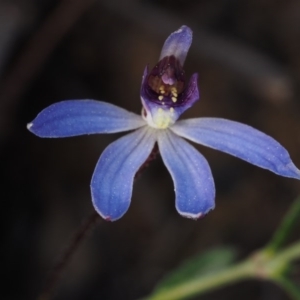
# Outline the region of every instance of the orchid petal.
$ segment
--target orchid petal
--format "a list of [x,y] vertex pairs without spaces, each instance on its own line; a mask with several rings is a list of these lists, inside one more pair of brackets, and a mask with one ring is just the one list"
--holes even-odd
[[96,210],[104,219],[112,221],[116,220],[122,217],[129,208],[132,192],[134,176],[140,167],[146,160],[150,154],[154,146],[156,140],[156,136],[154,130],[148,127],[144,127],[119,139],[107,147],[102,154],[98,162],[93,175],[91,183],[91,191],[93,204]]
[[279,175],[293,178],[300,179],[300,172],[293,163],[286,149],[275,140],[269,136],[249,126],[241,123],[219,118],[198,118],[196,119],[190,119],[177,122],[171,129],[177,134],[194,142],[222,151],[237,157],[255,165],[269,170]]
[[192,41],[192,30],[188,27],[184,25],[185,26],[181,26],[178,30],[174,32],[168,37],[163,46],[159,60],[163,59],[165,57],[174,55],[180,62],[182,66],[183,65],[189,49],[191,45]]
[[126,131],[138,128],[146,124],[142,117],[109,103],[92,100],[69,100],[56,103],[48,107],[38,114],[38,116],[30,123],[26,126],[30,131],[40,137],[54,138],[76,136],[85,134],[106,133],[112,133]]
[[182,94],[180,99],[182,103],[178,106],[174,106],[174,110],[177,112],[178,116],[179,116],[198,101],[200,97],[197,80],[198,82],[198,74],[194,73],[191,77],[188,84],[186,88]]
[[167,96],[163,102],[158,99],[152,98],[147,92],[147,78],[149,71],[147,66],[144,71],[141,88],[141,99],[143,107],[145,110],[146,114],[144,118],[150,126],[155,128],[164,129],[174,124],[183,112],[184,112],[193,105],[200,98],[197,81],[198,79],[198,74],[194,73],[191,77],[189,82],[186,88],[180,96],[179,102],[175,103],[171,100],[168,101]]
[[207,213],[214,208],[215,188],[213,179],[210,168],[205,158],[190,144],[169,130],[165,130],[158,133],[158,145],[163,160],[172,177],[174,183],[176,198],[176,209],[183,216],[196,219]]

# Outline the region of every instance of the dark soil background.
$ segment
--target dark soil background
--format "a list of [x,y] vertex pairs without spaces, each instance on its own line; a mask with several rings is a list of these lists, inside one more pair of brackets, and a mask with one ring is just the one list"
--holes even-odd
[[[1,0],[0,5],[0,126],[2,247],[1,264],[2,280],[1,299],[36,299],[54,263],[84,220],[93,212],[89,187],[91,176],[100,154],[107,145],[121,135],[98,135],[61,139],[40,139],[28,132],[26,126],[42,109],[51,104],[66,99],[97,99],[116,104],[137,113],[141,110],[139,91],[143,70],[146,64],[155,65],[166,36],[184,24],[190,26],[194,32],[194,41],[184,67],[188,75],[198,71],[201,99],[184,117],[209,116],[227,118],[249,124],[271,135],[287,148],[296,165],[300,165],[300,1],[294,0],[277,1],[265,0],[165,0],[161,1],[139,0],[66,0],[62,1],[44,0]],[[217,188],[216,209],[197,222],[180,217],[175,210],[173,186],[170,176],[159,157],[135,183],[131,207],[123,218],[113,223],[102,221],[80,246],[65,270],[55,292],[55,300],[136,299],[150,293],[160,279],[190,256],[223,245],[232,245],[238,249],[240,258],[265,245],[300,190],[299,182],[278,176],[217,151],[197,146],[210,163]],[[251,281],[227,287],[194,299],[230,300],[235,299],[283,300],[288,299],[284,292],[271,283]],[[299,227],[292,238],[299,238]],[[300,282],[300,272],[294,278]]]

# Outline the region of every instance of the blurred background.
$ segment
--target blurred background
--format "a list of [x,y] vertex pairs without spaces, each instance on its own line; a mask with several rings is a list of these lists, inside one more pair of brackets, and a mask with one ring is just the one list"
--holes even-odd
[[[186,75],[198,72],[201,100],[182,117],[197,117],[206,116],[227,118],[249,124],[272,136],[287,148],[295,164],[300,167],[300,22],[300,1],[242,0],[125,0],[60,0],[0,0],[0,130],[1,180],[2,262],[3,286],[0,293],[2,299],[36,299],[54,263],[69,243],[71,237],[93,211],[89,186],[94,167],[103,149],[121,135],[98,135],[61,139],[40,139],[26,131],[26,125],[46,106],[65,99],[100,99],[118,105],[137,113],[141,110],[139,91],[143,70],[146,65],[154,66],[157,62],[163,42],[169,34],[185,24],[194,30],[194,40],[185,65]],[[55,299],[136,299],[149,293],[164,276],[191,256],[224,245],[230,245],[236,248],[241,259],[266,244],[300,189],[298,181],[280,177],[222,153],[196,145],[210,163],[216,184],[216,209],[200,220],[194,221],[180,217],[175,210],[173,185],[170,176],[159,157],[136,181],[130,209],[122,219],[113,223],[101,221],[95,229],[84,241],[65,270],[55,292]],[[249,281],[221,289],[194,299],[268,299],[277,300],[288,299],[284,292],[276,286],[267,282]],[[299,270],[293,274],[300,285]]]

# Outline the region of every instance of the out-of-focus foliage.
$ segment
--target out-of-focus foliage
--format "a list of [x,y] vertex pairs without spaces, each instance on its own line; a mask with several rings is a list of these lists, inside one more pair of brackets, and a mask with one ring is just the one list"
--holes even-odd
[[232,264],[236,257],[236,250],[228,247],[219,248],[211,249],[204,253],[199,254],[196,257],[190,258],[186,261],[180,266],[169,274],[160,282],[156,288],[156,291],[159,292],[164,289],[167,289],[196,278],[200,279],[201,276],[211,275],[216,272],[223,270],[227,267]]

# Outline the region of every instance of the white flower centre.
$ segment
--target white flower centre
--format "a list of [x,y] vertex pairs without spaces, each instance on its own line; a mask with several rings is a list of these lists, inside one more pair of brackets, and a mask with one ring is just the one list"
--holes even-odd
[[174,108],[170,108],[164,109],[160,107],[157,109],[152,111],[152,115],[150,112],[145,112],[147,111],[143,108],[142,112],[142,116],[144,119],[148,124],[150,126],[157,129],[165,129],[174,124],[177,118],[176,119]]

